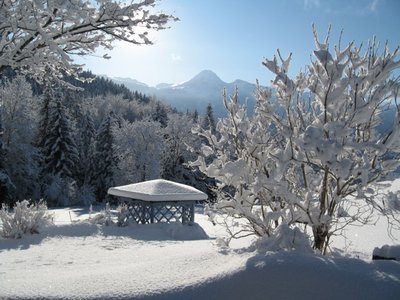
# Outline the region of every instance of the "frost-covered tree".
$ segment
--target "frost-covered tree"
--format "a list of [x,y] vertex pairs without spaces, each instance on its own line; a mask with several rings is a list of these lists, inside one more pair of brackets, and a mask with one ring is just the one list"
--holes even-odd
[[39,169],[37,163],[37,150],[33,145],[35,124],[32,112],[33,108],[33,99],[31,87],[23,76],[17,76],[11,81],[6,82],[0,92],[0,97],[2,104],[2,120],[4,121],[3,134],[3,143],[5,157],[4,161],[5,167],[14,185],[19,188],[15,190],[14,197],[17,200],[22,200],[28,198],[38,198],[38,177]]
[[118,167],[118,157],[114,150],[114,143],[115,139],[113,131],[115,127],[119,128],[119,118],[111,111],[101,124],[96,135],[96,145],[94,157],[95,169],[95,173],[93,177],[93,184],[95,188],[96,196],[98,201],[104,201],[107,196],[107,189],[115,185],[116,172]]
[[[374,184],[398,167],[400,150],[399,139],[400,130],[399,105],[392,99],[399,83],[391,80],[391,74],[400,67],[400,62],[396,60],[399,49],[391,52],[386,45],[381,54],[374,39],[370,42],[365,54],[351,42],[344,50],[337,47],[329,50],[328,37],[321,43],[314,29],[315,45],[314,58],[306,73],[301,73],[292,80],[288,74],[291,56],[284,60],[280,54],[272,60],[266,60],[262,63],[276,76],[270,91],[257,86],[257,104],[254,118],[246,117],[246,109],[238,104],[237,93],[225,105],[228,111],[228,117],[218,123],[217,128],[220,138],[199,127],[195,131],[207,138],[209,145],[203,145],[202,155],[195,163],[205,172],[219,181],[220,197],[219,207],[233,216],[244,217],[247,221],[247,227],[236,233],[231,231],[233,235],[242,234],[246,231],[261,236],[272,236],[283,226],[301,229],[312,233],[313,248],[326,252],[331,236],[350,223],[356,221],[366,223],[370,212],[375,209],[389,217],[397,205],[387,205],[391,201],[377,197]],[[382,112],[388,109],[394,109],[396,113],[389,129],[383,132],[376,130],[381,121]]]
[[179,114],[170,114],[168,125],[164,131],[165,147],[165,151],[163,159],[163,165],[162,178],[179,182],[193,186],[202,191],[208,194],[208,200],[212,202],[215,198],[215,194],[212,190],[215,184],[215,181],[199,171],[197,168],[190,168],[188,164],[191,161],[195,160],[201,143],[196,135],[191,132],[194,123],[192,114],[187,114],[183,115]]
[[[94,97],[91,102],[90,107],[86,105],[86,109],[91,110],[93,121],[96,128],[99,128],[100,124],[106,119],[111,112],[115,117],[122,118],[127,116],[128,111],[136,108],[140,108],[140,105],[137,107],[133,104],[138,102],[134,101],[128,101],[124,99],[123,95],[107,95],[105,96]],[[131,104],[134,107],[130,108]]]
[[165,129],[166,154],[164,159],[163,174],[163,178],[171,180],[176,180],[183,179],[182,177],[187,171],[186,163],[194,158],[192,153],[188,149],[188,145],[193,147],[195,136],[191,133],[192,121],[192,116],[175,114],[174,115],[170,115],[168,125]]
[[125,183],[134,182],[139,182],[152,179],[156,179],[161,177],[163,156],[165,147],[164,140],[164,133],[160,123],[148,120],[144,120],[131,123],[124,121],[119,129],[114,131],[116,141],[115,146],[115,150],[120,160],[119,166],[120,172],[120,181]]
[[98,48],[112,49],[113,41],[117,40],[135,44],[152,44],[148,33],[166,28],[167,23],[176,19],[171,16],[161,13],[152,13],[151,9],[155,4],[156,0],[134,1],[125,1],[103,0],[92,1],[80,0],[69,1],[61,0],[7,0],[1,1],[0,12],[0,70],[6,67],[19,68],[26,70],[36,77],[40,77],[50,70],[53,75],[61,75],[63,71],[70,71],[76,68],[71,55],[77,55],[81,56],[93,54]]

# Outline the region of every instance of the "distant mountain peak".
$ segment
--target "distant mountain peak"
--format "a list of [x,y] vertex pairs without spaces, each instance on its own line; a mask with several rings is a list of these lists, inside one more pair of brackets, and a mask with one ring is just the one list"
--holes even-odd
[[210,70],[203,70],[191,79],[190,81],[197,80],[217,81],[223,82],[222,81],[215,72],[214,72]]
[[200,92],[205,89],[212,90],[214,89],[221,90],[222,88],[226,83],[219,78],[217,74],[210,70],[203,70],[191,79],[187,81],[180,84],[174,85],[174,88],[183,89],[195,89]]

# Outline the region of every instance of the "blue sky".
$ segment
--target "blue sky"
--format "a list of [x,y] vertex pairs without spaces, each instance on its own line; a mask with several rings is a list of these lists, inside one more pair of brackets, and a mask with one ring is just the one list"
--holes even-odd
[[179,17],[180,21],[172,23],[170,29],[156,33],[153,40],[155,44],[151,46],[137,46],[119,42],[110,54],[112,58],[108,60],[92,57],[81,61],[96,74],[133,78],[150,85],[161,83],[178,83],[188,80],[204,69],[214,70],[226,83],[241,79],[254,83],[257,79],[263,84],[268,84],[273,77],[261,64],[264,58],[272,58],[278,48],[284,56],[293,53],[292,74],[296,73],[309,63],[314,45],[311,24],[315,24],[321,37],[325,37],[328,26],[332,24],[331,45],[336,44],[343,28],[342,46],[353,40],[359,45],[362,41],[365,45],[374,34],[382,44],[388,39],[391,51],[400,45],[400,0],[251,0],[247,1],[225,0],[161,0],[155,9]]

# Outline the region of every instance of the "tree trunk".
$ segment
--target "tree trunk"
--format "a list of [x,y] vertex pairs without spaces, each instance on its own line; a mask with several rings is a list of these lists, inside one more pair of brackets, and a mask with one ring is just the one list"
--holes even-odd
[[328,241],[329,232],[328,227],[324,224],[318,224],[320,225],[313,226],[313,230],[314,242],[313,248],[318,250],[322,252],[321,253],[325,255],[327,243]]

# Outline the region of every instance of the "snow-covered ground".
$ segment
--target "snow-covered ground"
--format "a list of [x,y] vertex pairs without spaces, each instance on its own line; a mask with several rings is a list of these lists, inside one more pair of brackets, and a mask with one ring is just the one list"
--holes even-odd
[[[342,256],[325,257],[296,253],[257,253],[246,250],[251,240],[235,241],[233,250],[222,250],[217,246],[216,238],[225,235],[223,228],[212,225],[200,211],[196,215],[196,224],[189,226],[169,224],[136,225],[123,228],[112,226],[99,226],[77,221],[90,218],[86,209],[54,209],[55,226],[47,228],[37,235],[29,235],[17,240],[0,240],[0,299],[33,298],[97,299],[122,298],[167,299],[394,299],[400,299],[400,261],[370,261],[374,247],[399,243],[400,233],[395,231],[393,235],[399,240],[395,241],[388,236],[385,220],[379,220],[375,226],[349,228],[346,233],[349,240],[336,239],[332,246],[346,250]],[[400,180],[396,180],[391,188],[400,189]]]

